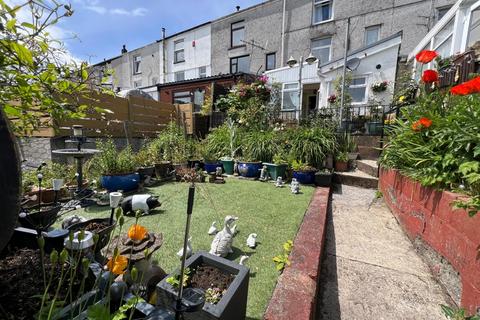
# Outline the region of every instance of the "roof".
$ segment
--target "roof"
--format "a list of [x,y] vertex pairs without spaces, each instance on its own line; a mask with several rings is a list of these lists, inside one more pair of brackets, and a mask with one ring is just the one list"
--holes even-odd
[[253,5],[244,9],[242,9],[238,11],[236,11],[221,17],[213,20],[212,22],[215,22],[228,18],[237,14],[245,12],[256,8],[273,2],[280,1],[278,0],[266,0],[262,2],[255,5]]
[[155,86],[158,88],[180,85],[185,84],[202,82],[216,80],[220,80],[232,78],[247,77],[254,77],[254,75],[240,72],[241,73],[231,74],[221,74],[207,77],[191,79],[174,82],[171,82],[153,85],[154,86],[142,87],[143,88],[153,87]]

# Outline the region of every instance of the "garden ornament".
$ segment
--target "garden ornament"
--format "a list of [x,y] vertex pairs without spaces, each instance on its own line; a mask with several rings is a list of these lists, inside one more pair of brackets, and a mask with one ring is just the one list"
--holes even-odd
[[268,176],[267,167],[264,165],[260,171],[260,176],[259,180],[262,181],[266,181],[268,180]]
[[67,236],[64,241],[64,245],[66,249],[73,250],[82,250],[90,248],[94,246],[93,233],[88,231],[84,231],[83,233],[83,237],[81,237],[81,235],[82,231],[78,231],[73,234],[73,238],[71,242]]
[[234,236],[238,233],[237,224],[234,225],[230,228],[231,230],[232,235]]
[[[192,255],[193,249],[192,251],[191,241],[192,237],[189,237],[187,243],[186,258],[188,258]],[[182,258],[183,254],[183,248],[177,252],[177,256],[181,258]]]
[[215,173],[217,177],[221,177],[222,175],[222,167],[216,167],[216,169]]
[[215,235],[218,231],[217,227],[216,226],[217,222],[215,220],[211,225],[208,231],[208,234],[211,235]]
[[63,219],[61,224],[63,229],[67,229],[69,226],[86,221],[86,218],[76,215],[72,215],[74,216],[69,216]]
[[241,265],[245,265],[246,262],[249,258],[250,257],[246,255],[242,255],[240,258],[239,263]]
[[162,205],[158,200],[158,197],[147,194],[142,194],[140,195],[135,195],[126,197],[122,202],[121,205],[123,211],[127,216],[130,212],[134,214],[137,210],[143,211],[143,214],[149,214],[149,211]]
[[277,177],[277,179],[275,183],[275,186],[278,188],[282,188],[284,186],[284,182],[282,178],[283,177],[278,176],[280,177]]
[[231,224],[239,218],[229,215],[225,217],[224,224],[224,228],[218,233],[216,235],[211,244],[211,248],[209,253],[217,256],[226,257],[228,254],[233,252],[232,248],[233,240],[233,234],[231,230]]
[[291,183],[290,186],[291,192],[294,194],[299,194],[300,192],[300,185],[296,178],[293,178]]
[[141,241],[134,241],[129,237],[127,233],[123,233],[112,238],[108,247],[104,250],[103,254],[108,258],[112,257],[116,248],[118,247],[118,254],[128,256],[129,260],[134,263],[134,262],[149,258],[151,255],[163,245],[163,233],[158,233],[148,232],[145,236]]
[[251,233],[248,237],[246,242],[248,247],[249,247],[253,249],[255,248],[257,244],[256,242],[257,234],[255,233]]

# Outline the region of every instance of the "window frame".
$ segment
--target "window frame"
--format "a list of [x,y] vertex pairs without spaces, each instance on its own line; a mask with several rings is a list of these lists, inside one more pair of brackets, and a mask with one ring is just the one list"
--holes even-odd
[[[247,57],[250,58],[250,55],[241,55],[243,56],[238,56],[230,58],[230,73],[232,74],[236,74],[240,72],[244,72],[245,71],[239,71],[238,68],[238,60],[239,58],[243,58]],[[237,69],[236,72],[233,72],[232,67],[232,61],[235,59],[237,59],[236,68]],[[249,71],[245,72],[246,73],[249,73],[247,72]],[[249,63],[250,65],[250,60]]]
[[[312,25],[317,25],[329,22],[334,20],[334,0],[313,0],[312,3]],[[315,16],[316,8],[319,6],[323,6],[328,3],[330,4],[330,18],[325,20],[319,21],[315,21]]]
[[[246,45],[245,43],[237,45],[234,45],[233,40],[233,35],[235,31],[243,30],[243,38],[245,38],[245,31],[246,27],[245,24],[245,20],[242,20],[231,23],[230,30],[230,47],[232,48],[245,47]],[[240,27],[234,28],[234,25],[239,23],[243,23],[242,27]],[[244,39],[243,40],[244,42]]]
[[[173,91],[172,94],[172,103],[175,104],[185,104],[183,103],[177,103],[175,102],[175,98],[184,98],[188,97],[190,100],[189,104],[190,103],[193,103],[192,92],[192,91],[179,90],[177,91]],[[188,94],[181,95],[176,97],[175,95],[179,93],[187,93],[188,91]]]
[[[198,68],[198,77],[201,78],[206,78],[207,76],[207,66],[201,66],[199,67]],[[204,68],[205,70],[204,74],[203,72],[204,75],[202,77],[202,75],[201,69]]]
[[[377,42],[381,39],[381,29],[382,25],[380,24],[376,24],[378,25],[373,25],[366,27],[365,26],[364,44],[366,46],[370,45]],[[368,31],[376,29],[377,31],[377,40],[369,44],[367,42],[367,37]]]
[[354,105],[363,105],[367,104],[369,95],[369,76],[367,75],[357,75],[352,78],[352,82],[356,79],[365,79],[365,83],[361,85],[352,85],[352,84],[348,86],[348,89],[354,88],[365,88],[364,98],[362,101],[358,102],[353,101],[353,97],[351,104]]
[[[134,75],[143,73],[142,72],[141,69],[142,56],[139,54],[133,56],[133,70],[132,70]],[[139,58],[139,60],[138,61],[135,59]],[[138,69],[137,67],[138,64]]]
[[[174,64],[181,63],[185,62],[185,39],[181,38],[183,39],[178,39],[174,41]],[[176,55],[180,53],[184,54],[183,55],[183,60],[178,60]],[[180,49],[176,49],[175,46],[181,43],[182,43],[182,48]]]
[[[174,74],[174,82],[185,81],[185,71],[183,70],[179,70],[181,71],[175,71]],[[177,74],[183,74],[183,79],[181,80],[177,80]]]
[[[452,5],[446,5],[448,6],[437,7],[436,10],[436,22],[440,21],[443,17],[452,7]],[[442,12],[444,12],[442,16],[440,16],[441,11]]]
[[[265,71],[268,71],[276,69],[276,52],[269,52],[271,53],[267,53],[265,57]],[[273,56],[273,68],[268,68],[268,58],[270,57]]]
[[[296,82],[291,82],[283,83],[282,86],[281,105],[281,111],[296,111],[300,110],[301,99],[299,99],[298,103],[299,105],[292,109],[293,108],[285,109],[284,106],[284,93],[289,92],[297,92],[297,96],[299,95],[300,89],[299,83],[298,81]],[[285,89],[285,87],[288,85],[296,85],[296,88]]]
[[[315,56],[318,60],[319,61],[319,65],[330,62],[332,58],[332,46],[333,36],[326,36],[324,37],[311,39],[310,44],[311,48],[310,50],[312,53],[313,55],[314,49],[318,49],[329,48],[329,54],[328,61],[321,61],[320,57]],[[313,42],[316,41],[323,40],[326,39],[330,39],[330,44],[327,46],[325,46],[313,47]]]

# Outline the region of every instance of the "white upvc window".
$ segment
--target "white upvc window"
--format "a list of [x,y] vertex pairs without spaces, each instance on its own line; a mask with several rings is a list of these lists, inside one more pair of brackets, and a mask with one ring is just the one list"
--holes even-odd
[[332,20],[333,18],[333,0],[313,0],[313,24],[316,24]]
[[352,100],[352,104],[363,104],[367,103],[368,99],[367,77],[365,76],[361,76],[363,77],[359,77],[353,78],[348,90]]
[[282,104],[281,109],[284,110],[299,110],[299,84],[297,83],[285,83],[283,84],[282,95]]
[[177,71],[179,72],[175,72],[174,75],[175,82],[181,81],[185,80],[185,71]]
[[133,74],[137,74],[141,73],[141,55],[137,55],[133,57]]
[[476,8],[476,9],[472,11],[470,17],[470,21],[468,29],[467,40],[467,48],[472,46],[478,41],[480,41],[480,8]]
[[184,48],[184,39],[179,39],[174,42],[174,63],[178,63],[183,62],[185,61]]
[[375,26],[370,26],[366,28],[365,29],[365,45],[367,46],[376,42],[379,41],[380,37],[380,33],[381,25],[373,25]]
[[207,68],[206,66],[202,66],[198,68],[199,76],[199,78],[205,78],[207,75]]
[[331,55],[332,37],[324,37],[326,38],[316,39],[312,40],[311,45],[311,51],[314,56],[319,60],[319,65],[322,64],[329,62],[331,59]]

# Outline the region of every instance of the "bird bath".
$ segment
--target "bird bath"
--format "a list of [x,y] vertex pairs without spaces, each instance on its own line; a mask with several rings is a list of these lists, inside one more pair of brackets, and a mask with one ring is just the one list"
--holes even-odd
[[95,149],[83,149],[79,148],[63,149],[53,150],[52,153],[64,156],[69,156],[73,157],[76,161],[77,167],[77,193],[81,191],[83,182],[83,172],[82,167],[83,163],[83,159],[87,156],[93,155],[102,151]]

